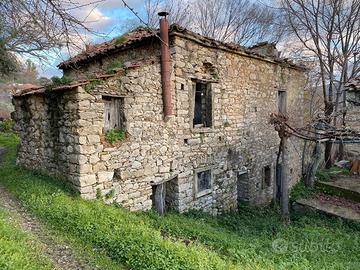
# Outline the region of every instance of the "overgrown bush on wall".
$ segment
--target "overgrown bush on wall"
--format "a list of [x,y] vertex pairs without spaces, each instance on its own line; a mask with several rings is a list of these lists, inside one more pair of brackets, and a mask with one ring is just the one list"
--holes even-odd
[[116,129],[111,129],[106,132],[105,137],[106,141],[109,143],[113,144],[119,141],[121,141],[125,139],[126,135],[126,130],[122,128],[120,129],[118,129],[114,128]]

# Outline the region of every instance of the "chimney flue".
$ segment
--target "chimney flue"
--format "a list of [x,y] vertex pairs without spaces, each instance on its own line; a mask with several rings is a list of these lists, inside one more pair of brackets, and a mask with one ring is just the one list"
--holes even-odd
[[162,89],[164,112],[165,119],[173,114],[172,109],[172,98],[170,84],[170,62],[169,39],[169,25],[166,16],[169,14],[166,12],[160,12],[157,14],[161,17],[160,20],[160,27],[161,49],[161,71]]

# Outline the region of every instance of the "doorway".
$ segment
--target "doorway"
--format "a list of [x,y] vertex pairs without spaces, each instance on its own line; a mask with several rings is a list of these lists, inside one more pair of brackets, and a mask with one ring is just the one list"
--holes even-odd
[[152,186],[152,206],[159,214],[163,214],[172,209],[173,210],[177,210],[179,205],[179,196],[178,177],[175,177],[170,180]]
[[238,205],[244,202],[247,202],[248,200],[247,195],[247,191],[249,180],[249,176],[247,171],[239,171],[237,175],[237,197]]

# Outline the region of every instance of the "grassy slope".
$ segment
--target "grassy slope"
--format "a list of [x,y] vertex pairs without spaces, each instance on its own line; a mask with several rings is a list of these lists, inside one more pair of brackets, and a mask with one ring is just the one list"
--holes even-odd
[[40,248],[32,236],[23,232],[16,224],[13,217],[8,213],[1,209],[0,210],[0,269],[5,270],[48,270],[53,269],[50,261],[46,258],[39,255]]
[[257,209],[241,208],[240,213],[214,217],[199,213],[191,213],[184,215],[173,213],[160,217],[153,212],[143,213],[130,213],[126,210],[113,206],[106,206],[98,201],[85,201],[70,192],[58,181],[49,177],[16,168],[13,162],[16,139],[0,135],[0,144],[7,145],[10,151],[4,167],[0,172],[0,181],[23,202],[27,208],[57,230],[71,237],[76,237],[82,243],[102,250],[118,264],[135,269],[230,269],[236,267],[240,269],[358,269],[360,244],[359,225],[345,224],[338,220],[317,216],[293,216],[293,222],[289,227],[283,224],[277,214],[268,209],[261,210]]

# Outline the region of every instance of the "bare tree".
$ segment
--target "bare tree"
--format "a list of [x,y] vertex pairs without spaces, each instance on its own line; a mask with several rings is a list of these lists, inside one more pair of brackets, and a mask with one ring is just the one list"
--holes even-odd
[[[344,85],[353,78],[359,75],[360,71],[360,65],[358,56],[360,43],[360,0],[321,0],[317,1],[299,0],[282,0],[282,8],[291,31],[307,50],[306,57],[315,57],[317,61],[323,96],[324,108],[324,115],[328,124],[337,125],[338,116],[342,114],[342,125],[345,125],[346,107],[346,94],[344,90]],[[332,142],[326,142],[325,151],[326,168],[332,167]]]
[[195,28],[197,28],[201,34],[212,37],[221,41],[234,42],[244,45],[248,45],[256,43],[260,41],[266,41],[276,43],[279,41],[282,36],[283,32],[278,22],[278,10],[269,8],[256,2],[243,0],[224,0],[220,1],[212,0],[207,1],[197,1],[195,8],[198,11],[194,14],[196,23]]
[[68,47],[68,48],[81,38],[83,32],[91,30],[86,26],[85,22],[78,19],[73,15],[74,10],[79,9],[90,4],[81,5],[72,0],[30,0],[26,1],[20,0],[13,0],[9,1],[0,1],[0,40],[3,45],[4,50],[10,53],[27,55],[44,58],[44,51]]
[[146,16],[147,25],[154,28],[158,27],[159,18],[157,13],[161,11],[167,11],[169,14],[169,19],[170,23],[177,23],[185,27],[189,27],[191,22],[191,6],[190,2],[186,1],[170,0],[146,0],[144,4]]
[[171,23],[178,23],[185,27],[195,31],[203,35],[227,42],[235,42],[244,45],[248,45],[256,43],[260,41],[267,41],[277,43],[284,33],[278,23],[279,15],[279,10],[275,9],[271,9],[254,1],[240,0],[189,0],[185,1],[175,0],[147,0],[145,4],[148,26],[155,27],[158,25],[158,19],[157,12],[165,10],[170,13],[169,19]]

